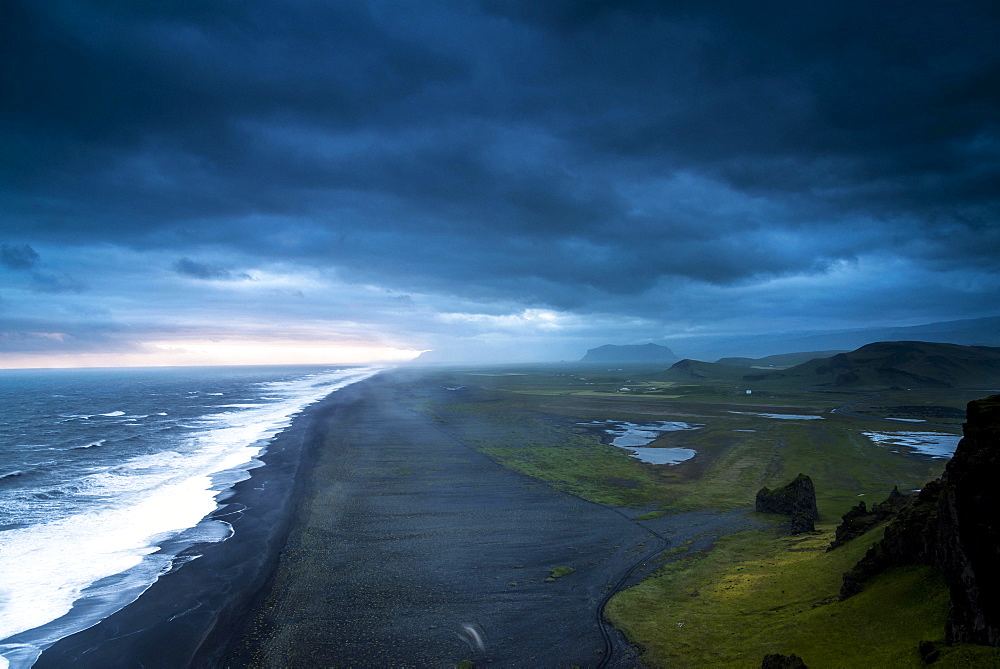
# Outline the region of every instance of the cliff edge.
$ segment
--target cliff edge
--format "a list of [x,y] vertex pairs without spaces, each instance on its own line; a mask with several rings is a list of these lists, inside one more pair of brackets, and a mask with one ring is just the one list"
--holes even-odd
[[903,508],[886,527],[884,538],[873,546],[857,565],[845,574],[841,595],[842,600],[862,590],[865,581],[888,568],[910,564],[929,564],[941,571],[950,590],[951,608],[946,625],[946,642],[1000,646],[1000,470],[1000,394],[969,403],[963,437],[940,479],[928,483],[913,502]]

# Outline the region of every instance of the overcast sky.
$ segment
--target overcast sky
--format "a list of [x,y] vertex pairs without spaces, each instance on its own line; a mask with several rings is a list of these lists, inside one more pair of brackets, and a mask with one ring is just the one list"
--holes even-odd
[[853,2],[430,0],[412,1],[240,0],[4,0],[0,13],[0,365],[303,360],[399,358],[430,348],[452,357],[574,359],[596,344],[671,343],[677,335],[782,331],[913,324],[1000,314],[1000,6],[991,1]]

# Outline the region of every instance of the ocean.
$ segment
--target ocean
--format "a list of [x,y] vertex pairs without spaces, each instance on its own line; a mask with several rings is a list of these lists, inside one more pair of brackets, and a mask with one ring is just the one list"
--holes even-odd
[[343,387],[375,375],[379,367],[317,367],[177,368],[0,371],[0,667],[30,667],[43,649],[60,639],[97,623],[134,600],[161,575],[198,556],[181,552],[193,546],[227,540],[233,529],[223,518],[209,518],[234,484],[248,477],[269,441],[306,406]]

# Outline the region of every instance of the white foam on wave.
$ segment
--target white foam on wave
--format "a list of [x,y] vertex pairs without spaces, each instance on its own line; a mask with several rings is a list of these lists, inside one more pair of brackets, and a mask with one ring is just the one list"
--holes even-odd
[[[0,652],[18,667],[56,640],[92,625],[135,599],[171,566],[172,554],[157,553],[161,544],[192,530],[218,507],[217,497],[224,488],[245,477],[270,439],[290,424],[293,417],[306,406],[343,387],[375,375],[381,368],[357,368],[313,375],[289,381],[261,384],[269,394],[282,399],[262,406],[208,415],[175,450],[136,457],[85,476],[79,482],[80,494],[107,500],[99,507],[46,523],[0,532],[0,640],[37,628],[27,647],[20,641],[9,653],[0,641]],[[214,532],[215,539],[200,531],[198,540],[225,540],[227,533]],[[86,615],[72,608],[83,595],[87,598]]]
[[64,423],[77,420],[88,420],[96,414],[63,414],[59,417],[63,419],[57,422]]
[[[214,491],[210,490],[208,476],[191,476],[185,479],[160,484],[109,508],[76,514],[60,520],[5,532],[0,545],[0,583],[0,596],[4,597],[0,621],[0,639],[43,625],[66,614],[85,588],[100,580],[138,567],[148,555],[157,550],[157,540],[187,528],[215,509]],[[169,561],[169,557],[150,558],[147,570],[156,575]],[[150,574],[136,574],[136,578],[143,579]]]
[[116,417],[125,415],[125,411],[114,411],[107,413],[103,413],[97,415],[108,417]]
[[933,458],[950,458],[954,453],[962,436],[947,433],[927,432],[862,432],[878,446],[896,446],[908,448]]
[[91,448],[98,447],[106,443],[106,439],[97,439],[99,440],[92,441],[86,444],[70,447],[73,449],[87,449]]

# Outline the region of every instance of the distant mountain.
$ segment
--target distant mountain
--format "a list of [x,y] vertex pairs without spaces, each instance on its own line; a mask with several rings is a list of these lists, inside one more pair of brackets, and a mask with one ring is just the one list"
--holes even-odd
[[846,350],[832,350],[828,351],[816,351],[796,353],[789,353],[773,355],[761,358],[751,358],[737,357],[721,358],[715,362],[721,364],[748,367],[770,367],[778,369],[788,368],[819,358],[828,358],[840,353],[846,353]]
[[752,358],[797,351],[853,350],[868,343],[879,341],[924,341],[941,342],[971,346],[1000,346],[1000,316],[982,318],[936,322],[917,326],[865,328],[861,329],[788,332],[775,332],[753,335],[702,335],[671,338],[670,345],[688,357],[695,357],[706,360],[739,355]]
[[682,382],[694,380],[722,380],[737,381],[742,379],[749,371],[747,367],[705,362],[691,359],[685,359],[676,363],[663,373],[662,379],[668,381]]
[[679,359],[677,355],[667,347],[650,343],[642,345],[605,345],[595,348],[589,349],[580,362],[589,363],[670,363]]
[[838,354],[826,359],[813,360],[782,371],[748,375],[744,378],[749,381],[796,381],[804,384],[841,387],[996,387],[1000,382],[1000,348],[911,341],[871,343],[851,352]]

